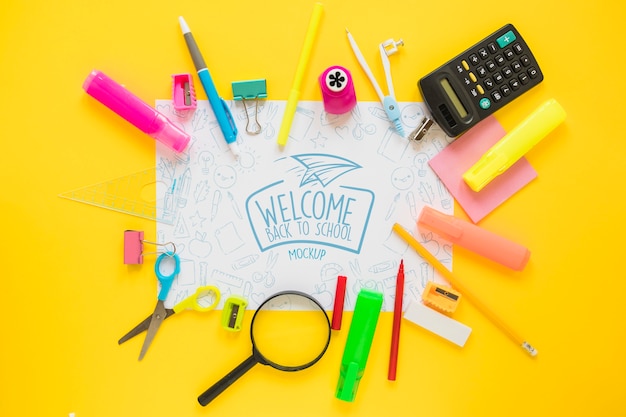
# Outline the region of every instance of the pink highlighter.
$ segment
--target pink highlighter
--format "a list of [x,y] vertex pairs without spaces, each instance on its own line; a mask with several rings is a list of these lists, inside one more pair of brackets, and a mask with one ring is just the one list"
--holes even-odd
[[419,228],[431,231],[452,243],[463,247],[482,256],[514,270],[522,271],[530,258],[530,251],[523,246],[464,220],[440,212],[426,205],[422,210],[417,222]]
[[165,116],[100,71],[94,70],[89,75],[83,84],[84,90],[90,95],[145,133],[177,152],[182,152],[187,146],[190,140],[190,136],[176,126]]

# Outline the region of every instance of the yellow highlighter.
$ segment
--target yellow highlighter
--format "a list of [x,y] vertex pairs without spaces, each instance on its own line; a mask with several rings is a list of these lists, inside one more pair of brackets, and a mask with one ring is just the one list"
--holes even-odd
[[279,146],[285,146],[288,139],[291,127],[297,107],[300,96],[303,79],[312,53],[314,42],[316,38],[323,12],[323,4],[318,2],[314,6],[313,12],[310,19],[309,24],[300,57],[288,99],[278,135],[277,142]]
[[494,179],[503,173],[523,156],[548,134],[564,121],[566,114],[564,110],[556,100],[550,99],[542,105],[492,147],[467,171],[463,175],[463,179],[471,189],[477,192],[481,190]]

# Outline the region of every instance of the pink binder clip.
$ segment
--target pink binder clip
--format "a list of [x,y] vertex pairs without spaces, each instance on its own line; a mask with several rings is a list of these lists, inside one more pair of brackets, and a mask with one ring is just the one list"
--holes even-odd
[[145,255],[158,253],[159,252],[147,253],[142,252],[144,243],[160,246],[170,246],[172,250],[166,250],[166,252],[172,254],[176,252],[176,248],[173,242],[162,243],[164,244],[146,241],[144,239],[144,231],[126,230],[124,233],[124,264],[143,264],[143,256]]
[[173,93],[172,92],[174,107],[177,110],[185,110],[194,109],[197,107],[197,103],[195,91],[191,74],[187,73],[179,74],[172,75]]

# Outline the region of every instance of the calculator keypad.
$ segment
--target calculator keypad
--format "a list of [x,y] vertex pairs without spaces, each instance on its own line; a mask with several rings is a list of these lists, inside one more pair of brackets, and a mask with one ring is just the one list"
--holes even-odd
[[526,45],[511,29],[497,38],[494,42],[490,41],[485,45],[479,44],[464,54],[457,68],[458,74],[461,78],[471,98],[475,100],[479,108],[486,111],[522,89],[522,87],[527,86],[534,80],[540,81],[542,77],[538,66]]

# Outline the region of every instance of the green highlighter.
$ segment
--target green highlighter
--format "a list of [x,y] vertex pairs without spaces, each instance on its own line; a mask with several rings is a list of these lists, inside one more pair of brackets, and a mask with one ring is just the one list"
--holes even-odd
[[382,305],[383,301],[383,293],[363,289],[359,292],[356,303],[341,363],[340,374],[335,396],[341,400],[350,402],[354,401],[360,380],[363,376]]

